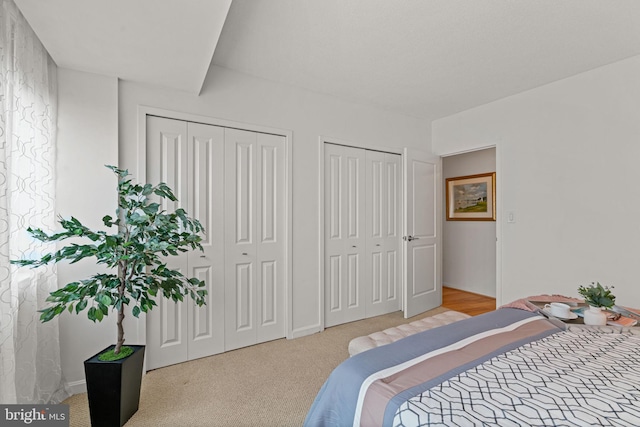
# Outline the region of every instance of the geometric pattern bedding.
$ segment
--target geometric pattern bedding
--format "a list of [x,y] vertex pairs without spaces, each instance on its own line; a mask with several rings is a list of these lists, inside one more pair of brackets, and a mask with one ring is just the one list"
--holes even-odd
[[567,330],[525,345],[493,358],[450,379],[412,398],[400,406],[394,417],[394,426],[576,426],[640,426],[640,334],[636,328],[620,333],[607,333],[608,328],[569,327]]

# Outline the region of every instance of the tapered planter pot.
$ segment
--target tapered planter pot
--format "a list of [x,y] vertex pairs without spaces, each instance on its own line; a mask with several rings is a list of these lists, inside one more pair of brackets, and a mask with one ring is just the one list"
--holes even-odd
[[88,359],[84,363],[91,422],[92,427],[122,427],[132,415],[138,410],[145,346],[127,345],[135,351],[126,358],[115,361],[98,361],[98,356],[101,352]]

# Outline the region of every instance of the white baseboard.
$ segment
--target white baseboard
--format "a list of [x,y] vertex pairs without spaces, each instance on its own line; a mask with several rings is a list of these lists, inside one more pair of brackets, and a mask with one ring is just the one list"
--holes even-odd
[[68,390],[71,395],[79,394],[88,392],[87,391],[86,384],[86,380],[78,380],[80,381],[75,381],[66,383],[66,386]]
[[291,338],[294,339],[320,332],[323,329],[318,325],[315,325],[304,328],[296,329],[291,332]]

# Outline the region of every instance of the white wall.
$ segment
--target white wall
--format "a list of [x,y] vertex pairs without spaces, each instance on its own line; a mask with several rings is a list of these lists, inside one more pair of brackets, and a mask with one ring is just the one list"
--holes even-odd
[[[116,212],[116,181],[114,174],[102,165],[108,164],[117,165],[118,155],[117,79],[60,68],[58,72],[58,91],[59,99],[57,155],[56,208],[57,213],[67,218],[73,216],[91,228],[104,228],[101,219],[104,215]],[[116,338],[115,315],[110,315],[100,324],[95,324],[86,318],[86,310],[78,315],[73,315],[66,312],[60,316],[61,359],[63,374],[73,393],[85,391],[83,361],[111,344],[115,343]],[[59,286],[75,280],[83,279],[96,272],[96,264],[87,259],[75,265],[58,264]]]
[[[496,221],[449,221],[445,220],[443,230],[443,285],[453,288],[493,297],[496,295]],[[447,157],[443,158],[443,179],[454,177],[494,172],[496,167],[496,156],[495,149],[491,148]],[[442,206],[447,206],[444,200]]]
[[218,67],[213,67],[200,96],[121,81],[119,90],[120,154],[121,165],[135,173],[137,164],[136,149],[138,142],[138,106],[142,105],[292,131],[293,135],[293,296],[292,328],[295,336],[317,331],[321,328],[320,319],[319,247],[318,224],[319,177],[318,144],[321,135],[375,147],[410,147],[430,151],[430,125],[423,121],[287,86],[251,77]]
[[[432,125],[433,150],[439,154],[453,153],[496,144],[498,156],[498,222],[501,251],[498,303],[538,293],[556,293],[577,296],[577,286],[595,281],[614,286],[619,304],[640,307],[640,289],[637,285],[637,265],[639,258],[640,224],[638,220],[640,205],[636,183],[640,148],[640,56],[637,56],[436,121]],[[507,211],[515,214],[515,224],[502,221]]]

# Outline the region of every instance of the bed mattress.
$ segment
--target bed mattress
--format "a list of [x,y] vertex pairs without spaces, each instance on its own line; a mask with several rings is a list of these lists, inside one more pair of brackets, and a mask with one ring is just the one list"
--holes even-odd
[[619,333],[612,329],[565,329],[564,324],[551,321],[537,314],[510,307],[416,334],[387,345],[355,355],[336,368],[320,390],[305,420],[305,426],[331,426],[514,425],[640,425],[640,416],[635,408],[640,406],[638,336],[635,330]]

